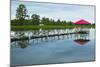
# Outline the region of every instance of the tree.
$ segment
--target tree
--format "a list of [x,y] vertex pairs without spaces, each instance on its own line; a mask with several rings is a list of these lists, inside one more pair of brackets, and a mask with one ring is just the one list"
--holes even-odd
[[63,24],[61,25],[66,25],[67,24],[65,20],[61,22]]
[[59,18],[56,22],[58,24],[56,25],[61,25],[61,22]]
[[44,16],[41,20],[41,23],[45,25],[46,21],[46,18]]
[[72,21],[67,21],[67,25],[74,25]]
[[25,20],[25,19],[27,16],[27,10],[25,5],[24,4],[20,4],[16,11],[16,18],[19,20]]
[[50,19],[48,18],[43,17],[41,20],[41,23],[45,25],[50,25],[51,23]]
[[55,22],[56,21],[51,18],[49,21],[49,25],[56,25]]
[[33,19],[31,20],[33,25],[39,25],[40,23],[40,16],[36,14],[32,14],[31,18]]

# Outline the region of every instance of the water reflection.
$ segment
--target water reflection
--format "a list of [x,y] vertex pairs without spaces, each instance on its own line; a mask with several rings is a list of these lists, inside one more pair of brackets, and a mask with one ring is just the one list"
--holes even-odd
[[29,45],[29,41],[25,40],[21,40],[23,41],[18,41],[18,46],[19,44],[20,48],[25,48]]
[[80,29],[76,29],[75,40],[74,41],[79,44],[82,45],[84,45],[90,41],[89,34],[89,29],[81,28]]
[[29,44],[30,43],[32,42],[32,44],[38,44],[44,42],[52,41],[53,39],[53,41],[56,40],[71,39],[77,43],[81,45],[85,45],[86,43],[90,41],[89,36],[89,31],[90,33],[89,29],[83,28],[84,29],[79,28],[81,29],[60,29],[46,30],[38,29],[40,30],[28,31],[12,31],[11,34],[11,42],[17,43],[17,45],[18,45],[22,48],[26,48]]
[[[41,30],[27,31],[12,31],[11,34],[12,38],[14,38],[18,40],[13,40],[11,43],[11,64],[14,65],[27,65],[34,64],[32,65],[43,64],[53,63],[68,62],[85,61],[93,61],[95,58],[95,49],[94,45],[95,41],[94,42],[95,38],[95,34],[94,36],[95,30],[93,29],[85,29],[87,30],[83,29],[61,29],[45,30],[39,29]],[[26,37],[28,39],[22,39]],[[85,46],[80,46],[80,45],[84,45]]]

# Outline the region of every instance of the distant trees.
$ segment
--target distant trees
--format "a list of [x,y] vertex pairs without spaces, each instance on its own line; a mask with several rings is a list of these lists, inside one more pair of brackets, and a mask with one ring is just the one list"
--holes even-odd
[[55,21],[54,19],[49,19],[51,18],[42,17],[40,20],[40,16],[36,14],[32,14],[31,18],[29,19],[25,19],[21,21],[17,19],[15,19],[11,20],[11,25],[14,26],[27,25],[41,25],[39,24],[46,25],[52,25],[53,27],[53,25],[57,26],[58,24],[58,26],[65,25],[63,26],[67,25],[71,25],[74,24],[70,21],[71,22],[63,21],[62,21],[59,19]]
[[72,21],[67,21],[67,25],[74,25]]
[[48,25],[50,24],[50,22],[49,18],[47,18],[43,17],[41,20],[41,24]]
[[39,25],[40,23],[40,16],[36,14],[32,14],[31,19],[32,26],[33,25]]
[[64,25],[64,26],[66,25],[70,25],[74,24],[70,21],[66,22],[65,20],[63,21],[59,19],[57,20],[55,20],[51,18],[43,17],[40,19],[40,16],[36,14],[32,14],[31,17],[31,19],[29,15],[27,15],[27,11],[28,13],[26,6],[24,4],[20,4],[16,10],[16,19],[11,20],[11,25],[14,26],[27,25],[41,25],[39,24],[46,25],[53,25],[51,26],[56,25],[54,26],[59,25],[59,26]]

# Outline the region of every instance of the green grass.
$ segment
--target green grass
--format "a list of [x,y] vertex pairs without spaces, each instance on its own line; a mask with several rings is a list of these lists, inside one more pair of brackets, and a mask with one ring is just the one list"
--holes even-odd
[[36,28],[36,30],[40,28],[39,26],[11,26],[11,30],[35,30]]
[[96,27],[91,25],[83,26],[79,26],[81,25],[77,26],[79,25],[75,26],[74,25],[70,26],[60,26],[56,25],[58,26],[52,25],[54,26],[48,25],[42,26],[32,25],[30,26],[11,26],[11,30],[16,30],[14,31],[21,30],[37,30],[41,28],[44,29],[62,29],[69,28],[67,29],[72,28],[78,27],[85,28],[94,28]]

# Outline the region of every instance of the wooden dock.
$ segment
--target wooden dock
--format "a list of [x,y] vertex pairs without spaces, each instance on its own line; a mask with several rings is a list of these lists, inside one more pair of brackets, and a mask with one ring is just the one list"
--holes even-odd
[[53,34],[42,35],[36,36],[27,36],[19,38],[14,38],[16,37],[12,38],[11,37],[11,42],[15,41],[26,40],[34,39],[41,38],[43,38],[54,37],[59,36],[57,37],[66,35],[79,34],[88,34],[88,32],[74,32],[70,33],[65,33]]
[[76,34],[74,33],[64,33],[62,34],[54,34],[46,35],[34,36],[27,37],[17,38],[11,38],[11,42],[14,41],[27,40],[33,39],[42,38],[52,37],[59,36],[57,37],[61,36],[73,34]]

